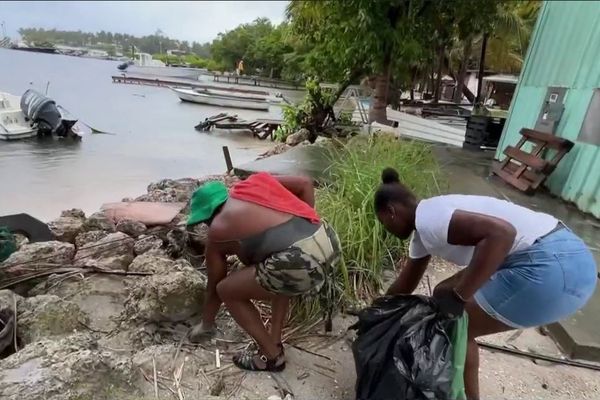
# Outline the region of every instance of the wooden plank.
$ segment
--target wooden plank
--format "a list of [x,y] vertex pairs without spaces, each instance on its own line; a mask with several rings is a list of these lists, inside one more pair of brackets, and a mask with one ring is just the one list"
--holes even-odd
[[[537,180],[539,176],[540,175],[532,170],[530,170],[526,169],[523,173],[522,171],[521,177],[528,181],[533,182]],[[515,173],[521,166],[514,162],[509,162],[502,168],[506,171],[512,174],[516,174]]]
[[548,163],[545,160],[525,152],[521,149],[509,146],[504,150],[504,154],[536,170],[540,171],[544,171],[548,167]]
[[498,176],[507,183],[515,187],[523,192],[527,194],[531,194],[532,192],[531,184],[523,179],[518,179],[514,176],[501,168],[500,164],[495,162],[492,168],[493,173]]
[[573,147],[574,143],[566,139],[546,133],[537,131],[527,128],[521,128],[521,135],[529,139],[533,139],[538,141],[547,143],[548,147],[556,149],[560,149],[565,148],[571,149]]

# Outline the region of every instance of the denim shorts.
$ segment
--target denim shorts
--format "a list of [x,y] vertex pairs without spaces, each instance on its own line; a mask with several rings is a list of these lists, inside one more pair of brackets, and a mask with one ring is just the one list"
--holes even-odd
[[511,254],[483,287],[474,296],[476,303],[490,316],[513,328],[524,328],[544,325],[564,319],[584,306],[595,290],[597,278],[597,267],[591,252],[582,240],[566,227],[539,239],[527,249]]

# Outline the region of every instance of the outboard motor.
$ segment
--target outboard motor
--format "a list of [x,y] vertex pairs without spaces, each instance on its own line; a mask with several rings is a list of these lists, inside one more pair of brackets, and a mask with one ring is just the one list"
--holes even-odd
[[51,135],[57,132],[58,129],[62,127],[62,116],[53,100],[32,89],[28,89],[21,98],[20,106],[26,117],[38,125],[38,131],[40,135]]

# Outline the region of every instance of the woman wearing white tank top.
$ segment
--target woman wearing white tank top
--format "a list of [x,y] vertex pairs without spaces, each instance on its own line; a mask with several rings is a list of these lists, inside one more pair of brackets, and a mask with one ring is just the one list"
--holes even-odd
[[592,295],[596,286],[597,270],[592,254],[582,240],[551,215],[536,212],[506,201],[484,196],[450,195],[435,197],[419,201],[411,191],[401,183],[395,170],[388,168],[382,172],[382,183],[375,195],[375,209],[379,220],[389,232],[402,239],[411,237],[408,260],[402,269],[398,278],[388,290],[387,295],[412,293],[423,276],[431,256],[437,256],[466,268],[438,285],[433,294],[441,313],[450,317],[461,315],[465,310],[469,316],[467,359],[465,365],[465,389],[469,400],[479,399],[479,386],[478,382],[479,356],[475,338],[509,330],[545,325],[563,319],[583,307]]

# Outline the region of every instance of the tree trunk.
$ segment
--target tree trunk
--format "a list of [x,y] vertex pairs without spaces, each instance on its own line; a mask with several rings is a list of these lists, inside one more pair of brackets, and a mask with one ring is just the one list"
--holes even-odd
[[390,79],[391,65],[391,59],[386,61],[382,73],[376,76],[375,81],[375,89],[373,93],[373,100],[369,112],[369,118],[370,122],[378,122],[384,124],[390,124],[387,119],[386,112]]
[[[475,94],[473,94],[467,86],[468,85],[463,85],[462,90],[462,92],[469,102],[473,103],[475,100]],[[458,77],[457,76],[454,72],[450,66],[449,58],[446,55],[444,58],[445,65],[448,71],[448,74],[456,81]]]
[[465,83],[465,79],[467,71],[469,57],[471,53],[472,47],[472,38],[470,37],[466,39],[463,48],[463,53],[459,71],[457,77],[455,78],[456,84],[453,101],[457,104],[459,104],[462,102],[463,90]]
[[479,63],[478,85],[477,90],[477,94],[476,98],[475,103],[479,103],[483,100],[481,97],[482,88],[483,84],[483,77],[485,65],[485,60],[487,44],[488,37],[487,33],[484,33],[482,41],[481,53]]
[[434,91],[434,103],[438,103],[440,99],[441,95],[442,76],[443,66],[444,61],[445,49],[443,45],[441,45],[438,50],[438,65]]

